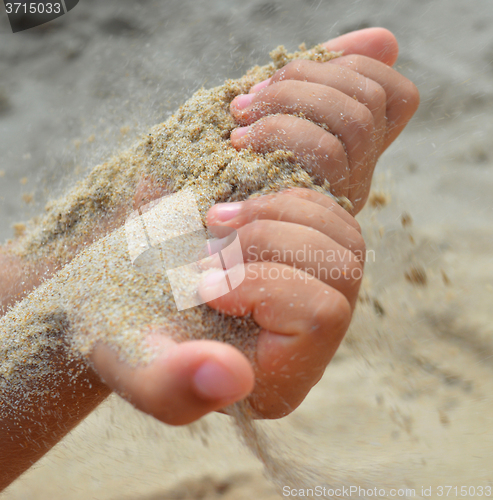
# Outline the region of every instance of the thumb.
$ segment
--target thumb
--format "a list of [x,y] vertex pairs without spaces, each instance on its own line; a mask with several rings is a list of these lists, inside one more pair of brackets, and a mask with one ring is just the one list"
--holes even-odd
[[210,412],[220,409],[246,397],[254,388],[254,372],[247,358],[232,346],[215,341],[200,340],[177,343],[160,333],[155,331],[149,338],[150,345],[159,353],[148,365],[133,367],[120,360],[117,353],[105,344],[98,344],[91,355],[91,360],[95,369],[106,384],[134,405],[138,409],[153,416],[162,422],[173,425],[182,425],[190,423]]
[[384,28],[368,28],[342,35],[323,44],[327,50],[336,52],[343,51],[344,55],[353,54],[360,54],[377,60],[391,66],[394,64],[398,56],[398,44],[394,35],[388,30]]

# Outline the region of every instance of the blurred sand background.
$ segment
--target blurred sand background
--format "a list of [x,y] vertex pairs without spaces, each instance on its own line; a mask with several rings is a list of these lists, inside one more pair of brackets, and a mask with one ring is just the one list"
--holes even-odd
[[[339,469],[333,485],[346,475],[357,486],[358,478],[375,484],[414,488],[419,498],[422,486],[434,486],[431,498],[438,498],[437,485],[477,487],[493,485],[493,118],[493,3],[489,0],[345,0],[254,0],[246,3],[238,0],[84,0],[69,14],[40,28],[12,35],[2,5],[0,9],[0,241],[13,236],[12,224],[29,218],[89,168],[133,142],[148,127],[167,118],[175,108],[201,86],[210,87],[242,74],[250,65],[268,62],[268,52],[280,43],[293,50],[304,41],[308,46],[361,27],[383,26],[395,32],[402,50],[396,68],[414,81],[421,91],[422,105],[412,123],[379,162],[373,190],[384,195],[386,207],[370,206],[358,217],[375,258],[369,262],[362,300],[351,331],[321,382],[297,411],[285,420],[266,424],[268,432],[282,435],[278,442],[301,439],[301,447],[320,470]],[[5,500],[152,499],[272,499],[281,497],[263,476],[261,467],[237,439],[224,416],[210,416],[194,427],[176,429],[160,425],[113,397],[2,496]],[[410,216],[412,224],[402,225],[402,214]],[[457,498],[453,489],[447,498]]]

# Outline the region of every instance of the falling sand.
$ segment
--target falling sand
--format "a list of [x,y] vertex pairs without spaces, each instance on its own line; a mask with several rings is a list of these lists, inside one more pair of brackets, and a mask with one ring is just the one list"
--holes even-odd
[[[56,388],[49,385],[53,375],[52,352],[66,348],[73,359],[84,362],[96,342],[103,341],[117,351],[121,359],[134,366],[150,362],[153,354],[145,340],[147,325],[161,326],[176,339],[213,339],[227,342],[239,348],[254,362],[255,345],[259,327],[250,317],[229,317],[203,305],[181,311],[177,309],[165,269],[155,268],[152,273],[140,272],[132,263],[129,253],[125,223],[133,212],[134,197],[141,180],[157,187],[161,196],[188,189],[193,190],[202,221],[211,206],[219,202],[237,201],[294,186],[310,188],[329,194],[329,185],[320,186],[287,152],[279,151],[260,155],[250,150],[235,151],[229,139],[231,131],[237,126],[229,112],[229,105],[235,96],[247,92],[255,84],[267,78],[291,60],[299,58],[326,61],[336,56],[319,47],[288,55],[281,46],[271,54],[273,62],[267,66],[254,68],[238,80],[231,80],[211,90],[200,90],[166,122],[156,126],[132,149],[95,168],[63,198],[49,203],[43,216],[29,223],[18,238],[9,245],[9,251],[35,266],[50,263],[60,270],[0,318],[0,393],[13,395],[10,406],[0,401],[0,413],[11,417],[28,405],[35,405],[43,395],[33,391],[25,393],[33,380],[41,380],[56,394]],[[247,444],[264,463],[269,474],[281,484],[313,484],[306,471],[296,475],[296,467],[272,456],[267,436],[260,433],[251,417],[252,411],[245,402],[231,410]],[[187,287],[187,278],[182,276],[182,286]]]

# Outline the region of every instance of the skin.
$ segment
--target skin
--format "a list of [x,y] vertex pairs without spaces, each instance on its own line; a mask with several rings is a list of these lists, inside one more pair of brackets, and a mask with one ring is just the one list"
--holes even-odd
[[[72,386],[60,370],[61,401],[30,413],[20,431],[9,421],[0,421],[0,491],[34,463],[114,390],[139,409],[168,424],[180,425],[189,423],[212,411],[217,411],[248,396],[262,418],[278,418],[293,411],[322,376],[348,328],[356,301],[363,267],[364,242],[357,221],[330,199],[318,193],[299,189],[240,203],[215,205],[208,213],[208,223],[220,233],[222,228],[235,228],[240,236],[245,258],[246,280],[232,292],[207,303],[212,307],[230,314],[242,315],[251,313],[262,328],[257,347],[257,366],[255,370],[243,354],[228,344],[205,340],[175,343],[156,329],[150,331],[149,340],[159,354],[149,366],[134,368],[120,362],[108,346],[98,345],[90,356],[94,369],[84,367],[83,383]],[[232,104],[231,111],[241,127],[232,134],[232,144],[239,149],[249,146],[262,153],[278,147],[292,151],[308,170],[329,181],[337,193],[347,196],[353,204],[353,216],[361,209],[368,195],[373,170],[378,157],[402,130],[417,108],[419,97],[414,85],[390,68],[397,58],[398,49],[395,37],[387,30],[375,28],[344,35],[325,44],[329,50],[344,50],[345,56],[328,63],[292,63],[245,96],[239,96]],[[51,273],[54,265],[35,271],[0,250],[0,305],[13,304]],[[322,263],[290,256],[303,249],[301,242],[306,242],[314,248],[341,256],[335,261]],[[136,194],[137,206],[161,194],[158,188],[149,189],[143,181]],[[206,281],[199,288],[206,301],[217,285]],[[54,359],[68,371],[71,367],[62,352],[54,354]],[[319,126],[295,116],[309,111]],[[336,121],[333,109],[343,113],[343,120]],[[330,275],[330,271],[346,272],[345,277]],[[274,258],[274,253],[281,253],[282,259]]]
[[[374,168],[379,157],[400,133],[415,112],[419,104],[419,95],[415,85],[391,68],[397,57],[397,43],[390,33],[382,29],[370,29],[348,34],[323,45],[330,51],[356,52],[322,64],[303,60],[293,61],[277,72],[272,78],[253,87],[249,95],[238,96],[231,105],[231,113],[244,126],[232,133],[231,142],[238,148],[251,147],[258,151],[284,149],[294,152],[296,161],[301,163],[321,181],[325,179],[330,182],[333,194],[347,197],[353,204],[352,214],[357,214],[363,207],[368,197]],[[293,115],[302,113],[309,121]],[[366,38],[371,31],[373,39]]]

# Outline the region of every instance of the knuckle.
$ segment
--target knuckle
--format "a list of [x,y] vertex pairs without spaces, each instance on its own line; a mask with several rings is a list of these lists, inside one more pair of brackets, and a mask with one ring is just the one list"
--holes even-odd
[[263,118],[257,122],[256,127],[258,127],[260,135],[270,135],[284,131],[292,125],[292,120],[290,116],[284,115],[271,115]]
[[347,299],[340,293],[328,295],[326,300],[320,300],[319,305],[313,313],[313,328],[321,328],[326,333],[331,336],[342,336],[347,330],[349,326],[351,318],[351,308]]
[[365,56],[358,54],[354,54],[350,56],[349,56],[354,63],[359,66],[367,62],[369,58],[366,56]]
[[[354,226],[354,228],[361,236],[362,234],[362,230],[361,226],[358,221],[354,218],[353,218],[352,222]],[[363,239],[363,243],[365,247],[365,252],[366,250],[366,245]]]
[[367,89],[368,93],[370,96],[370,100],[372,107],[377,108],[382,108],[385,110],[386,106],[387,98],[386,92],[382,86],[373,80],[367,79],[368,84]]
[[354,228],[354,242],[349,243],[349,248],[355,255],[358,260],[363,261],[366,255],[366,244],[361,234],[361,230],[358,224],[358,229]]
[[416,85],[412,82],[406,78],[401,75],[401,81],[396,85],[395,92],[395,97],[391,98],[390,100],[398,103],[399,106],[403,106],[407,108],[414,113],[418,107],[420,102],[420,96],[419,91]]
[[408,80],[407,83],[406,93],[407,97],[408,104],[413,111],[413,112],[418,108],[420,101],[420,96],[419,91],[416,85],[412,82]]
[[341,141],[337,139],[334,135],[327,133],[320,128],[320,136],[317,143],[318,149],[324,156],[336,159],[340,161],[346,159],[346,154],[343,147]]
[[349,136],[351,139],[351,144],[346,144],[346,147],[350,147],[352,144],[360,150],[367,151],[371,142],[373,132],[375,128],[375,123],[373,115],[369,109],[365,105],[360,104],[355,112],[350,117],[348,121],[348,128]]
[[366,60],[365,56],[364,56],[357,54],[350,54],[352,55],[342,56],[340,59],[343,63],[355,71],[358,71],[358,67],[362,65]]
[[310,65],[310,61],[299,59],[290,62],[283,68],[278,72],[274,78],[276,82],[277,81],[296,79],[298,80],[303,78],[307,70]]
[[296,119],[288,115],[276,114],[263,117],[254,124],[249,139],[249,143],[255,150],[273,150],[286,148],[286,137],[292,132],[296,131]]
[[293,86],[294,82],[291,80],[283,80],[277,82],[270,85],[266,88],[262,90],[262,101],[266,102],[270,102],[274,104],[283,104],[289,102],[292,97],[293,93]]
[[361,262],[354,257],[352,257],[345,263],[346,269],[346,279],[348,279],[354,283],[360,283],[363,277],[363,266]]
[[[251,222],[239,229],[239,237],[243,250],[247,252],[246,258],[251,261],[254,255],[256,260],[260,260],[257,252],[269,246],[269,241],[268,237],[269,231],[269,221],[259,219]],[[259,206],[257,214],[262,210]]]
[[255,290],[256,288],[260,287],[265,284],[265,271],[267,264],[263,262],[250,262],[245,265],[245,278],[241,286],[246,285],[251,289]]
[[365,106],[361,106],[359,112],[360,115],[357,119],[358,127],[370,133],[374,127],[374,119],[373,115],[369,109]]
[[341,258],[336,267],[332,268],[330,275],[332,279],[336,281],[341,288],[345,290],[353,289],[355,285],[361,281],[363,276],[363,264],[352,250],[347,250]]

